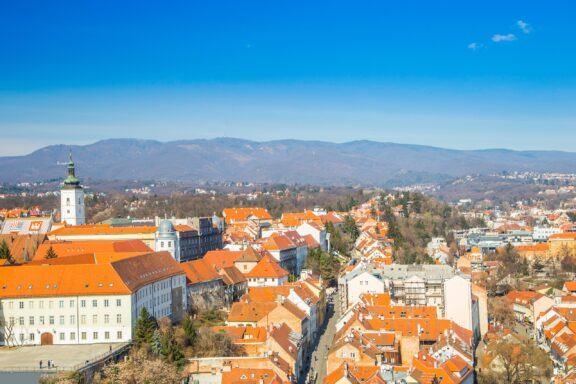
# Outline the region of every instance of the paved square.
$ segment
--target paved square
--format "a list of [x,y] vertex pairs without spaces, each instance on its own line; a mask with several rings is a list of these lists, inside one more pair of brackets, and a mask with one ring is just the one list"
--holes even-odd
[[43,370],[48,371],[47,366],[47,360],[52,360],[58,370],[70,370],[78,367],[78,365],[83,364],[87,361],[96,360],[110,353],[110,345],[113,351],[118,350],[127,344],[123,343],[112,343],[110,344],[69,345],[31,346],[12,348],[0,348],[0,371],[8,371],[39,370],[39,361],[43,361]]

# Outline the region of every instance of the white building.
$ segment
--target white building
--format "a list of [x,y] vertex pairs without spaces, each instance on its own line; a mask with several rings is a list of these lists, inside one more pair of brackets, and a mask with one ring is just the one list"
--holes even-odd
[[559,228],[551,227],[534,227],[533,233],[532,236],[533,240],[539,242],[546,242],[550,236],[554,234],[560,233],[563,231]]
[[171,221],[165,219],[159,224],[157,232],[155,234],[155,250],[159,252],[162,251],[167,251],[173,256],[176,261],[180,262],[180,243],[178,238],[177,233]]
[[326,232],[323,228],[316,224],[312,222],[306,222],[301,225],[297,228],[297,232],[302,236],[311,235],[320,245],[321,249],[325,251],[330,249],[329,238]]
[[470,281],[458,276],[454,276],[444,282],[444,306],[445,318],[451,320],[460,326],[470,330],[474,330],[473,323],[472,294]]
[[248,282],[248,287],[280,286],[288,283],[289,273],[285,270],[269,255],[265,255],[250,271],[244,274]]
[[84,191],[75,175],[75,166],[70,153],[70,157],[68,165],[68,175],[61,190],[61,222],[70,225],[81,225],[85,223]]
[[126,258],[109,263],[36,265],[28,265],[0,268],[0,345],[90,344],[95,343],[127,342],[131,340],[137,319],[142,307],[146,307],[151,315],[157,318],[166,316],[178,320],[186,308],[186,275],[179,265],[167,252],[161,252]]

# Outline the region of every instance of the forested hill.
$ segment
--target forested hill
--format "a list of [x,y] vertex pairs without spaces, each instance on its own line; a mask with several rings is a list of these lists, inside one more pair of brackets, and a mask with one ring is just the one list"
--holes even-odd
[[339,144],[327,142],[288,140],[257,142],[238,139],[223,138],[219,139],[163,142],[132,139],[110,139],[83,146],[52,145],[38,150],[26,156],[0,157],[0,182],[37,181],[63,177],[67,171],[60,163],[67,161],[68,151],[72,150],[79,177],[100,180],[159,180],[183,182],[226,181],[279,182],[286,183],[308,183],[320,185],[396,185],[412,183],[441,181],[468,174],[484,174],[503,171],[576,172],[576,153],[548,151],[514,151],[501,149],[464,151],[424,146],[364,141],[357,141]]

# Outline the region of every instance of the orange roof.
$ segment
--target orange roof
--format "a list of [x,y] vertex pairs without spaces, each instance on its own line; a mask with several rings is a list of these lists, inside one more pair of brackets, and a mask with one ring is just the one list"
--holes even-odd
[[304,235],[303,237],[307,244],[309,249],[314,249],[320,247],[320,244],[316,241],[312,235]]
[[339,367],[324,378],[324,384],[335,384],[345,377],[354,384],[364,383],[373,384],[384,384],[387,382],[379,376],[380,368],[379,366],[363,366],[351,365],[344,363]]
[[280,266],[270,255],[267,255],[262,258],[254,268],[244,275],[249,278],[280,278],[285,277],[290,274]]
[[85,224],[87,225],[71,226],[65,226],[48,233],[49,236],[63,236],[86,235],[114,235],[131,234],[154,233],[158,230],[156,226],[144,226],[122,227],[115,227],[108,224]]
[[181,232],[185,232],[194,231],[196,230],[192,227],[188,225],[175,225],[174,227],[176,231]]
[[267,241],[263,244],[263,248],[269,251],[279,251],[296,248],[296,246],[287,236],[283,235],[274,235],[269,237]]
[[564,283],[564,288],[569,291],[572,292],[576,291],[576,281],[568,281]]
[[233,368],[229,371],[222,372],[221,384],[282,384],[282,381],[272,369],[237,368]]
[[66,257],[71,255],[103,253],[112,253],[119,252],[140,254],[154,252],[145,243],[139,240],[114,241],[110,240],[102,240],[98,241],[49,241],[45,242],[39,246],[34,256],[33,260],[43,260],[50,246],[59,257]]
[[539,244],[525,245],[521,245],[515,246],[516,250],[520,253],[527,252],[548,252],[549,250],[549,244],[547,243],[541,243]]
[[224,326],[218,326],[212,328],[214,332],[225,332],[231,338],[234,343],[239,344],[243,344],[262,343],[266,342],[268,336],[267,331],[265,327],[246,327]]
[[569,232],[565,233],[559,233],[550,235],[548,239],[551,240],[556,240],[556,239],[560,240],[565,239],[572,240],[576,240],[576,232]]
[[288,212],[282,214],[281,221],[282,225],[286,227],[296,227],[305,222],[310,221],[316,221],[322,223],[321,219],[311,211],[307,211],[303,212],[292,213]]
[[216,250],[214,251],[208,251],[203,258],[207,263],[213,267],[217,268],[221,268],[234,266],[234,262],[241,256],[243,252],[241,251]]
[[274,302],[256,302],[248,303],[240,302],[236,302],[231,306],[227,322],[257,322],[267,315],[279,305],[278,303]]
[[545,296],[542,294],[537,292],[529,291],[510,291],[506,296],[507,299],[514,303],[523,305],[527,305],[532,303],[536,300]]
[[168,252],[159,252],[129,258],[105,264],[82,264],[13,266],[0,268],[0,295],[5,298],[85,295],[129,294],[137,290],[142,286],[158,280],[178,275],[183,273],[179,265]]
[[223,279],[204,259],[200,259],[179,264],[186,274],[188,284],[196,284],[209,281],[218,280]]
[[389,306],[390,304],[390,294],[388,293],[380,293],[382,294],[374,293],[364,293],[360,296],[360,300],[368,305],[375,306]]
[[273,218],[268,211],[264,208],[258,207],[251,207],[249,208],[227,208],[223,210],[223,215],[225,218],[226,223],[230,224],[235,221],[243,221],[247,220],[251,217],[261,220],[269,220]]

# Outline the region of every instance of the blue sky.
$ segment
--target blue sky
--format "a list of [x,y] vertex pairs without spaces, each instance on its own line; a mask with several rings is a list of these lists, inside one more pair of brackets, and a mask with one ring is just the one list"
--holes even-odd
[[262,140],[289,138],[337,141],[365,139],[469,149],[474,148],[553,149],[573,151],[576,140],[576,4],[568,1],[313,1],[249,1],[62,1],[54,2],[21,0],[4,4],[0,13],[0,143],[0,155],[22,154],[50,143],[82,144],[113,137],[130,137],[169,140],[219,137],[223,136]]

